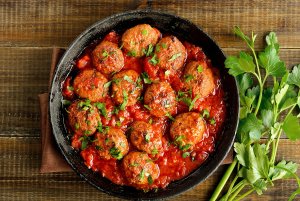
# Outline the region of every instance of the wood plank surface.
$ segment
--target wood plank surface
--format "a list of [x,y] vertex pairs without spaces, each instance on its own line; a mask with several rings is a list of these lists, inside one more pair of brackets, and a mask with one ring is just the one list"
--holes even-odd
[[[115,198],[100,192],[82,180],[74,172],[66,173],[57,173],[39,174],[40,154],[40,139],[37,137],[1,137],[0,144],[0,168],[0,200],[18,200],[21,198],[24,200],[32,200],[44,198],[48,200],[54,200],[59,198],[59,200],[73,200],[80,197],[83,198],[87,197],[92,200],[98,199],[105,200],[119,200]],[[167,199],[169,200],[207,200],[213,188],[224,171],[225,166],[221,166],[214,175],[198,186],[174,198]],[[282,182],[276,182],[274,187],[270,187],[269,191],[258,199],[272,200],[273,195],[276,201],[286,200],[286,198],[297,186],[296,181],[289,179]],[[300,163],[300,153],[294,151],[300,146],[300,142],[291,142],[288,140],[282,140],[278,152],[278,158]],[[254,200],[258,198],[254,193],[250,198]],[[280,193],[276,192],[280,189]],[[298,169],[298,175],[300,172]]]
[[[0,45],[9,47],[18,46],[67,46],[80,33],[92,24],[103,18],[119,12],[140,8],[150,8],[164,12],[175,14],[193,21],[216,39],[222,47],[244,47],[242,43],[234,39],[231,28],[235,25],[239,25],[245,32],[250,33],[255,28],[255,32],[259,34],[258,41],[269,31],[276,31],[284,47],[289,48],[295,48],[299,47],[300,39],[300,11],[299,13],[300,2],[293,0],[269,1],[251,0],[243,1],[227,0],[229,1],[210,0],[166,1],[149,1],[149,2],[138,0],[126,0],[122,1],[106,0],[99,1],[77,0],[53,1],[38,0],[22,1],[15,0],[11,1],[2,0],[0,3],[0,23],[3,27],[0,30]],[[262,42],[258,42],[259,46],[262,46]]]
[[[245,49],[245,44],[232,33],[233,26],[238,25],[249,35],[253,29],[258,35],[257,42],[257,48],[262,49],[264,42],[262,37],[270,31],[276,31],[282,48],[281,57],[286,63],[289,68],[296,64],[300,63],[300,0],[276,0],[272,1],[252,0],[237,1],[233,0],[222,1],[216,0],[168,0],[164,1],[156,0],[103,0],[99,1],[91,0],[29,0],[25,1],[13,0],[0,0],[0,158],[0,200],[116,200],[120,199],[102,193],[83,181],[74,172],[44,174],[38,173],[41,160],[41,150],[39,120],[40,116],[37,95],[47,91],[49,70],[53,46],[66,47],[84,30],[94,23],[113,14],[129,10],[140,9],[152,9],[181,16],[190,20],[199,26],[216,40],[228,56]],[[204,201],[208,199],[225,169],[222,165],[210,178],[193,189],[169,200],[179,200],[188,201],[199,200]],[[277,182],[264,195],[260,196],[253,194],[244,200],[266,200],[285,201],[297,186],[295,181],[291,179]],[[284,138],[279,145],[278,157],[300,163],[299,142],[291,142]]]

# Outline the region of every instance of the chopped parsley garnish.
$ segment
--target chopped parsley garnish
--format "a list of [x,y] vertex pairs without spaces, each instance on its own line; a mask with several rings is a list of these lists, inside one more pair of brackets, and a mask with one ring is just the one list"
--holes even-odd
[[89,121],[88,119],[86,122],[87,125],[90,125],[91,123],[90,119]]
[[118,160],[120,160],[123,156],[121,152],[118,148],[114,147],[112,147],[109,151],[111,156],[117,159]]
[[148,123],[151,124],[153,123],[153,119],[151,118],[150,118]]
[[191,144],[187,144],[180,147],[180,149],[184,151],[189,149],[192,145]]
[[120,121],[116,121],[116,126],[120,127],[121,126],[121,122]]
[[86,149],[88,144],[91,140],[91,138],[85,135],[82,136],[84,137],[79,138],[79,141],[81,141],[81,148],[82,150]]
[[104,103],[97,102],[93,104],[98,108],[98,109],[103,116],[106,117],[107,117],[106,104]]
[[123,78],[124,80],[130,83],[135,83],[129,76],[125,75]]
[[79,123],[76,123],[75,125],[75,129],[78,130],[80,128]]
[[119,79],[113,79],[110,81],[114,82],[118,87],[121,80]]
[[147,36],[148,34],[148,30],[144,29],[142,31],[142,35]]
[[85,130],[84,133],[86,135],[88,135],[92,133],[90,130]]
[[143,180],[145,175],[145,171],[146,170],[142,169],[139,175],[139,180]]
[[191,102],[189,106],[189,111],[191,111],[192,110],[194,106],[196,101],[200,98],[200,97],[199,93]]
[[129,51],[127,54],[127,55],[132,57],[136,57],[136,51],[132,50],[133,51]]
[[146,73],[148,72],[143,72],[141,75],[145,84],[151,84],[152,82],[150,79],[148,74]]
[[144,105],[144,107],[150,111],[151,110],[153,110],[148,106],[150,105]]
[[102,54],[104,60],[105,59],[109,56],[109,54],[105,49]]
[[146,142],[146,143],[150,142],[150,133],[147,132],[145,136],[144,134],[144,138]]
[[81,144],[81,149],[84,150],[87,148],[88,142],[87,140],[83,140]]
[[182,155],[183,158],[189,157],[190,156],[190,152],[184,152]]
[[151,175],[149,175],[148,178],[148,184],[151,184],[149,185],[153,184],[153,180]]
[[135,167],[139,166],[139,163],[135,162],[131,164],[128,166]]
[[67,86],[67,90],[72,91],[75,89],[71,86]]
[[119,48],[120,49],[122,49],[124,45],[124,44],[123,42]]
[[182,55],[180,54],[182,53],[178,53],[173,55],[172,56],[168,61],[173,61]]
[[202,117],[207,118],[211,117],[210,116],[210,114],[208,110],[206,109],[205,108],[202,112]]
[[98,121],[97,130],[98,132],[102,133],[103,131],[103,126],[101,121]]
[[210,124],[213,125],[217,124],[216,123],[215,119],[213,118],[210,119]]
[[168,113],[167,112],[165,116],[167,116],[170,120],[175,121],[175,120],[169,112]]
[[155,147],[151,152],[152,155],[154,155],[158,154],[158,151]]
[[63,99],[62,102],[63,105],[65,106],[69,106],[71,103],[71,101]]
[[155,53],[153,56],[149,61],[151,64],[156,65],[160,62],[159,61]]
[[171,71],[170,70],[166,70],[165,72],[165,76],[169,76],[171,73]]
[[168,46],[164,43],[162,43],[161,45],[165,50],[167,47]]
[[84,110],[87,110],[92,107],[91,102],[89,99],[86,99],[86,101],[80,101],[78,104],[79,107]]
[[126,91],[124,89],[123,92],[123,102],[120,106],[120,110],[124,110],[128,102],[128,95]]
[[104,85],[104,88],[109,88],[112,82],[113,81],[108,81],[110,82],[106,82]]
[[100,146],[98,145],[95,146],[96,149],[101,151],[102,150],[104,149]]
[[199,73],[203,72],[203,68],[202,65],[198,65],[197,68],[197,72]]
[[143,52],[145,55],[147,57],[151,55],[153,51],[153,46],[154,45],[150,44],[147,49],[148,50],[143,49]]
[[188,74],[186,75],[184,75],[185,82],[189,82],[190,81],[195,78],[193,77],[195,76]]
[[157,44],[155,50],[156,52],[160,52],[160,48],[159,44]]

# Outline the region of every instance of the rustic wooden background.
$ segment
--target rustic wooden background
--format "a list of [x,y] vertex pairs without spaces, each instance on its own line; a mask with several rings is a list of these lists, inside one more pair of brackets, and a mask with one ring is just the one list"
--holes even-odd
[[[174,1],[104,0],[100,1],[90,0],[27,0],[22,1],[14,0],[0,0],[0,123],[0,200],[119,200],[98,191],[83,181],[74,173],[63,173],[39,174],[39,168],[41,159],[39,119],[39,111],[37,95],[47,90],[49,68],[51,59],[52,46],[67,47],[73,39],[90,25],[103,18],[116,13],[139,8],[149,8],[178,15],[188,19],[200,26],[215,39],[227,54],[234,54],[246,46],[232,34],[233,25],[238,25],[247,33],[254,31],[259,34],[257,47],[262,48],[263,42],[262,37],[271,30],[277,32],[282,49],[280,54],[289,67],[300,62],[300,0],[286,0],[266,1],[261,0],[237,1],[232,0]],[[221,166],[218,171],[206,181],[189,191],[169,200],[207,200],[225,168]],[[287,198],[296,187],[295,180],[286,180],[281,182],[275,182],[275,187],[271,187],[265,194],[259,197],[254,194],[245,200],[287,200]],[[293,142],[283,139],[280,144],[279,157],[300,163],[299,142]]]

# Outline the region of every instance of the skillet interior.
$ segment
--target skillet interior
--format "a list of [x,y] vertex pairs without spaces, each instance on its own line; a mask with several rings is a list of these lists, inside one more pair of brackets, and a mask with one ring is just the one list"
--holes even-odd
[[[226,156],[232,145],[235,137],[239,113],[239,102],[237,86],[234,78],[228,74],[224,66],[225,56],[222,51],[213,40],[198,27],[189,21],[173,15],[147,10],[138,10],[136,11],[131,11],[111,16],[94,24],[81,34],[71,45],[65,53],[58,65],[55,74],[52,84],[50,95],[49,110],[53,133],[58,146],[65,158],[75,171],[83,178],[98,189],[108,194],[127,199],[160,199],[179,194],[193,187],[204,180],[214,172]],[[201,46],[206,55],[212,60],[212,64],[220,69],[223,87],[226,95],[227,115],[223,130],[217,142],[215,151],[199,168],[183,179],[171,183],[164,189],[160,189],[156,192],[151,191],[146,193],[127,186],[120,186],[115,184],[89,169],[84,165],[83,160],[78,153],[72,148],[64,123],[61,100],[62,100],[62,94],[61,85],[71,71],[73,62],[89,44],[95,40],[103,37],[112,30],[121,31],[142,23],[147,23],[157,28],[163,32],[169,33],[194,44]]]

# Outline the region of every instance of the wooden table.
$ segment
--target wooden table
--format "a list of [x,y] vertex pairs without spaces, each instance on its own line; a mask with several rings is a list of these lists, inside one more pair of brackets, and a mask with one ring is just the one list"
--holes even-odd
[[[300,1],[291,0],[265,1],[254,0],[248,1],[212,1],[208,0],[198,1],[150,1],[128,0],[121,1],[105,0],[100,1],[79,0],[73,1],[65,0],[55,1],[48,0],[12,1],[0,0],[0,64],[0,161],[0,200],[119,200],[98,191],[82,180],[74,173],[63,173],[39,174],[39,168],[41,159],[39,119],[40,118],[37,94],[47,91],[48,77],[52,46],[67,47],[74,38],[93,23],[113,14],[133,9],[150,7],[155,10],[159,10],[181,16],[190,20],[200,26],[213,37],[228,55],[237,53],[246,46],[232,34],[233,25],[239,25],[248,35],[253,29],[258,35],[258,49],[263,47],[263,36],[271,30],[277,32],[281,48],[281,55],[288,67],[300,63]],[[207,200],[211,194],[225,168],[221,166],[216,173],[206,181],[189,191],[169,200]],[[275,183],[275,187],[271,187],[265,194],[259,197],[253,193],[247,200],[286,200],[291,193],[296,187],[296,183],[293,179]],[[280,144],[279,157],[300,163],[299,142],[291,142],[284,138]]]

